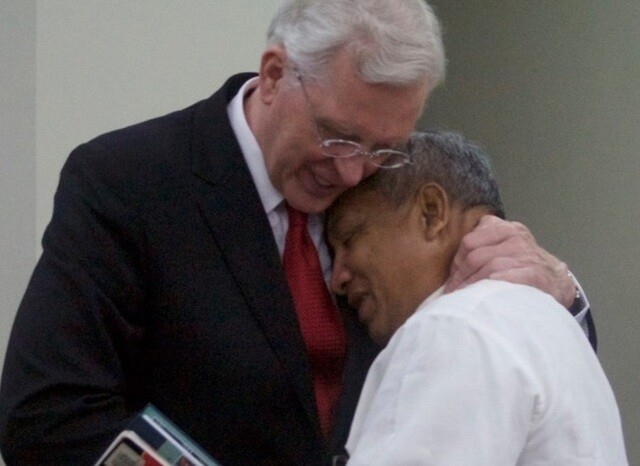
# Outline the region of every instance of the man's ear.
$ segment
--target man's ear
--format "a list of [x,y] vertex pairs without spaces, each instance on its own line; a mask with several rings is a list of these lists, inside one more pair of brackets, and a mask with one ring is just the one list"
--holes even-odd
[[259,72],[259,87],[260,98],[263,103],[267,105],[271,103],[278,91],[283,85],[288,61],[285,50],[280,46],[268,46],[262,55]]
[[422,186],[418,192],[417,204],[420,211],[424,237],[431,241],[437,238],[438,236],[448,224],[450,215],[449,206],[449,200],[447,195],[443,188],[437,183],[429,183]]

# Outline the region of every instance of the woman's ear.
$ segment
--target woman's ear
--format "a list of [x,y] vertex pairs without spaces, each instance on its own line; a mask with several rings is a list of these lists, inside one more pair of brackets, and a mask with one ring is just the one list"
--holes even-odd
[[438,237],[448,224],[450,216],[450,209],[448,196],[442,187],[436,183],[429,183],[422,186],[418,192],[417,205],[420,210],[423,232],[425,239],[432,241],[438,238]]
[[259,82],[258,89],[260,93],[260,98],[263,103],[267,105],[271,103],[278,91],[283,85],[286,72],[286,67],[288,62],[285,50],[280,46],[270,46],[262,54],[259,72]]

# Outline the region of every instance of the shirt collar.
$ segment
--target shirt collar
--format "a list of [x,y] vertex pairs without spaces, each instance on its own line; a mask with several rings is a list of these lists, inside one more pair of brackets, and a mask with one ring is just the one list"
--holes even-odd
[[423,302],[423,304],[427,304],[437,299],[444,294],[444,285],[443,285],[426,298]]
[[256,88],[259,79],[255,77],[246,82],[227,106],[227,110],[231,125],[240,146],[243,156],[251,174],[254,184],[256,187],[264,209],[267,214],[276,209],[283,200],[283,196],[276,189],[271,182],[265,165],[264,156],[253,133],[250,128],[246,119],[243,105],[245,96]]

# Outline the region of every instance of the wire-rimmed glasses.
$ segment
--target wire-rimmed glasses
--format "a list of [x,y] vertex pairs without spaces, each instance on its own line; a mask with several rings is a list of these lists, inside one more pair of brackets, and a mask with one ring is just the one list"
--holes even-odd
[[380,149],[373,151],[368,151],[359,143],[351,140],[332,138],[326,138],[322,137],[320,129],[315,112],[305,86],[304,80],[297,70],[293,69],[296,77],[300,83],[302,91],[311,114],[317,138],[323,154],[328,157],[335,158],[348,158],[356,156],[366,156],[372,164],[380,168],[389,169],[398,168],[406,164],[411,163],[411,156],[405,152],[390,148]]

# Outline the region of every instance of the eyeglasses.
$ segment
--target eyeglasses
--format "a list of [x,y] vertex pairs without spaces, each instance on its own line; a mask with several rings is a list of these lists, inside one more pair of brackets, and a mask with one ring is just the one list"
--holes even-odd
[[311,114],[319,144],[322,149],[323,155],[333,158],[348,158],[356,156],[366,156],[373,165],[385,169],[389,169],[398,168],[406,164],[412,163],[410,155],[404,152],[392,149],[381,149],[373,151],[366,151],[360,143],[350,140],[330,138],[329,140],[322,137],[320,129],[315,112],[305,86],[304,81],[298,71],[294,69],[296,77],[300,83],[302,91]]

